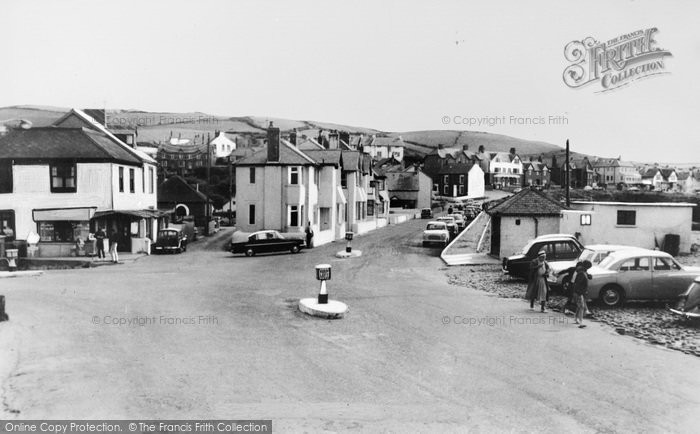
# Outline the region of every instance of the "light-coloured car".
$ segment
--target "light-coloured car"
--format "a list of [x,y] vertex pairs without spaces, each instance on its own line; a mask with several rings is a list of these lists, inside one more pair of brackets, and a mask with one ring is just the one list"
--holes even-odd
[[437,221],[440,221],[445,223],[450,233],[451,237],[454,237],[459,233],[459,229],[456,221],[454,217],[447,215],[449,216],[443,216],[438,218]]
[[685,267],[679,264],[670,254],[660,251],[641,249],[631,249],[612,252],[596,266],[588,270],[592,278],[588,284],[588,298],[599,301],[605,307],[614,307],[622,305],[626,300],[673,300],[686,290],[700,273],[700,267]]
[[586,260],[590,261],[593,266],[597,265],[612,252],[621,250],[638,249],[637,247],[621,245],[603,244],[596,245],[587,245],[576,260],[568,261],[554,262],[550,263],[551,271],[548,278],[548,282],[552,288],[561,288],[564,284],[568,283],[569,277],[567,271],[574,268],[577,262]]
[[450,233],[446,223],[441,221],[429,221],[423,233],[422,242],[424,247],[431,245],[437,245],[445,247],[449,244],[450,238]]
[[449,217],[453,217],[458,226],[458,230],[464,230],[466,226],[466,222],[463,215],[461,214],[456,214],[454,213],[449,215]]
[[686,319],[700,319],[700,277],[697,277],[691,284],[686,291],[681,294],[675,309],[671,307],[669,310],[674,314],[682,317]]

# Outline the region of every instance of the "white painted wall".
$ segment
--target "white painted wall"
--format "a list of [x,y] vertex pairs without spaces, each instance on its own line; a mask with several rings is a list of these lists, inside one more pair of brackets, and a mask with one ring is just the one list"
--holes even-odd
[[485,197],[485,191],[484,172],[479,166],[479,165],[474,164],[468,173],[468,192],[467,197],[472,198]]
[[[531,240],[542,235],[560,233],[559,216],[551,217],[541,216],[536,218],[530,217],[519,217],[503,216],[501,219],[500,256],[505,257],[521,253],[524,246]],[[520,222],[519,226],[517,223],[518,219]]]
[[[584,244],[621,244],[653,249],[655,245],[655,240],[661,245],[666,234],[680,234],[680,253],[689,253],[691,244],[692,204],[659,204],[611,203],[584,203],[574,202],[571,207],[580,212],[570,212],[564,211],[561,221],[561,231],[567,233],[581,232]],[[617,225],[617,210],[631,210],[636,211],[636,226],[625,226]],[[591,214],[591,226],[582,226],[580,222],[580,216],[582,210]]]

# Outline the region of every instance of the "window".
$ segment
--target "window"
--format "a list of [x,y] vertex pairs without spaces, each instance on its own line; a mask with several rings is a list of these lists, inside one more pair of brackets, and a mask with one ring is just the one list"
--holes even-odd
[[443,178],[443,184],[448,184],[449,182],[449,175],[444,175]]
[[433,192],[439,192],[439,184],[433,184]]
[[636,211],[618,210],[617,213],[617,225],[623,225],[632,226],[636,225]]
[[292,185],[298,185],[299,183],[299,167],[295,166],[293,167],[289,167],[289,183]]
[[367,203],[367,216],[372,216],[374,215],[375,201],[373,200],[368,200]]
[[154,192],[154,171],[153,167],[149,167],[149,194],[153,194]]
[[291,205],[287,208],[289,209],[288,218],[288,225],[291,227],[298,227],[299,225],[300,218],[299,211],[299,206],[295,205]]
[[555,242],[554,245],[555,255],[557,259],[575,259],[579,256],[580,252],[579,250],[573,243],[564,241],[565,242]]
[[129,181],[130,193],[135,193],[135,170],[134,168],[130,168],[129,171]]
[[41,221],[37,223],[40,241],[45,242],[74,242],[79,239],[86,240],[89,233],[89,222],[69,221]]
[[63,163],[59,164],[54,164],[50,165],[51,181],[51,192],[76,192],[76,165],[73,163]]
[[9,160],[0,161],[0,193],[13,193],[13,181],[12,162]]
[[459,194],[462,195],[464,194],[464,185],[460,184],[459,187]]
[[255,223],[256,218],[255,213],[256,209],[254,204],[250,204],[249,207],[249,217],[248,222],[250,225],[254,225]]
[[619,269],[621,271],[649,271],[649,257],[639,257],[637,258],[632,258],[622,263]]
[[320,169],[314,168],[309,169],[312,170],[313,170],[314,176],[314,184],[318,186],[319,184],[320,186]]
[[443,187],[443,193],[444,195],[448,195],[449,193],[449,185],[445,184]]
[[119,167],[119,183],[118,188],[119,186],[119,192],[124,192],[124,169],[123,167]]
[[348,173],[344,171],[343,171],[341,175],[341,187],[344,189],[348,188],[347,187],[347,179]]
[[256,181],[255,180],[256,175],[255,171],[255,167],[250,167],[249,172],[249,183],[251,184],[255,184]]
[[679,270],[681,269],[679,265],[673,261],[667,258],[658,257],[654,259],[654,271],[660,271]]
[[337,204],[336,206],[337,218],[337,222],[338,224],[342,224],[343,222],[343,209],[341,204]]
[[580,225],[591,225],[591,215],[589,214],[582,214],[580,217]]
[[144,167],[142,170],[141,168],[142,180],[142,193],[145,193],[146,191],[146,170]]
[[459,175],[459,182],[460,184],[464,184],[465,176],[463,175]]

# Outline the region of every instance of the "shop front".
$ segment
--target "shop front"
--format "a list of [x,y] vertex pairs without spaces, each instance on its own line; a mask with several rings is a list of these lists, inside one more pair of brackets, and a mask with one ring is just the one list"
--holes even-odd
[[139,253],[140,252],[150,253],[150,245],[154,241],[159,229],[167,227],[168,221],[167,212],[150,209],[142,210],[113,210],[96,212],[90,222],[90,229],[94,232],[102,228],[109,239],[111,234],[116,233],[118,243],[117,250],[121,252]]
[[32,213],[33,219],[37,226],[37,232],[39,236],[38,249],[38,257],[58,257],[79,256],[89,242],[90,228],[90,221],[97,207],[81,207],[79,208],[68,208],[34,209]]

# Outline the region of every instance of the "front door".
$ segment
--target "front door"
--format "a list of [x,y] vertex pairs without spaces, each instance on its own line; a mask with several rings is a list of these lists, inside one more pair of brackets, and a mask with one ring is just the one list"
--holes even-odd
[[501,221],[499,217],[494,216],[491,220],[491,255],[498,257],[500,256],[500,225]]

